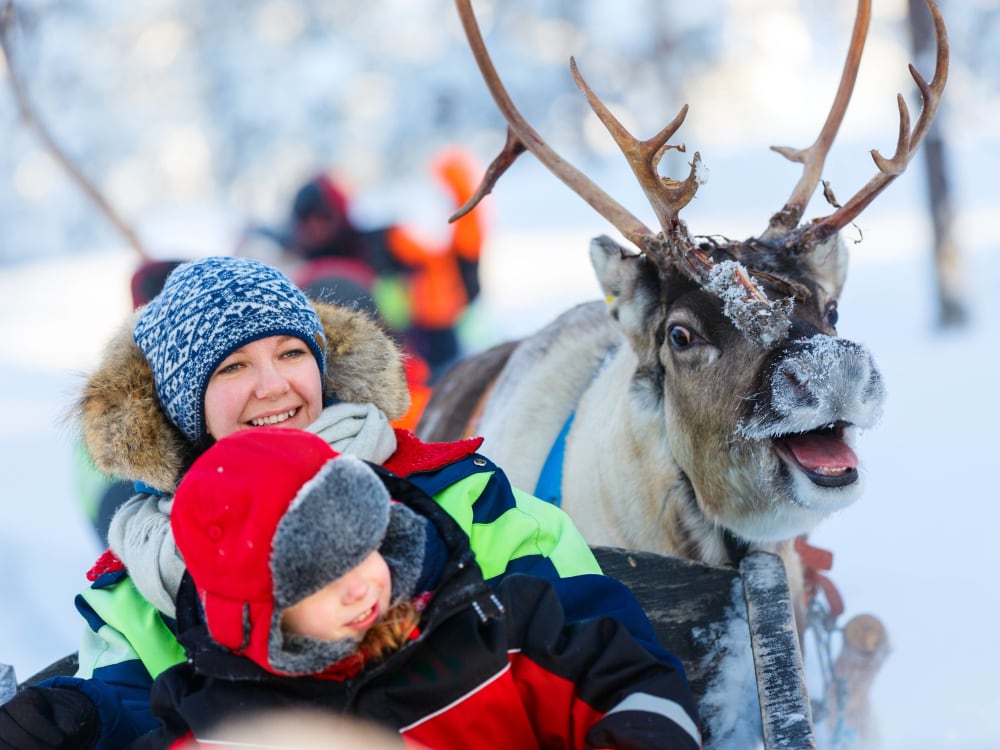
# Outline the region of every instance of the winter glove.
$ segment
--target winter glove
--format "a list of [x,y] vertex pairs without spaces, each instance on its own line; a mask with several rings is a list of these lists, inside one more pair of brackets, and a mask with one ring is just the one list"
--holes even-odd
[[97,709],[93,702],[80,691],[69,688],[45,687],[32,686],[23,690],[0,708],[0,750],[89,750],[94,747],[100,733],[100,721]]

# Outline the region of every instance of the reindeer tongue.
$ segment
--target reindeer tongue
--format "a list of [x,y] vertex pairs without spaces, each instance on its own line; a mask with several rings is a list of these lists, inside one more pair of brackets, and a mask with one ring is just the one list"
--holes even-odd
[[810,433],[785,437],[784,443],[800,465],[809,472],[838,473],[845,469],[856,469],[858,461],[856,454],[845,442],[834,433],[828,432],[814,432]]

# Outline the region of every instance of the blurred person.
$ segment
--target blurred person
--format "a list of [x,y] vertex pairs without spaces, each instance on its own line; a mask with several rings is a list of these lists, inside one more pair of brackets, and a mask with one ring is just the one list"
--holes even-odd
[[[486,231],[482,208],[476,209],[451,224],[448,239],[441,241],[421,236],[415,228],[399,224],[362,229],[353,221],[347,191],[327,173],[312,177],[293,197],[287,228],[281,230],[261,229],[255,230],[282,249],[277,257],[262,256],[283,268],[313,299],[322,299],[327,287],[334,289],[347,283],[365,291],[373,301],[379,316],[406,351],[422,358],[430,368],[429,384],[462,354],[460,328],[470,306],[480,294],[479,262]],[[482,171],[468,154],[457,148],[448,148],[435,155],[430,172],[457,208],[465,203],[476,189]],[[260,252],[248,238],[237,253],[254,256]]]
[[[317,710],[299,709],[275,709],[258,712],[251,716],[243,716],[239,720],[221,722],[217,733],[227,738],[231,747],[240,748],[256,747],[295,750],[329,750],[333,747],[354,748],[366,750],[404,750],[406,746],[398,734],[374,725],[370,722]],[[180,750],[198,750],[199,746],[194,739],[180,743]]]

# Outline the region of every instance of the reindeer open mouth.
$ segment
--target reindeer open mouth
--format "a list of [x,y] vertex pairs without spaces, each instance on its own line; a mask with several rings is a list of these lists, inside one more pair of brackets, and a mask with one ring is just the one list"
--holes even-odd
[[844,487],[857,481],[859,477],[857,455],[844,439],[844,432],[849,423],[838,421],[807,432],[783,435],[774,439],[774,447],[779,456],[789,464],[798,468],[815,484],[821,487]]
[[801,473],[813,486],[821,488],[846,488],[859,482],[859,459],[852,446],[856,433],[874,425],[879,417],[885,396],[885,390],[881,375],[870,353],[861,345],[848,340],[822,335],[792,343],[773,366],[765,368],[765,387],[755,393],[751,412],[736,429],[747,440],[768,442],[788,471]]

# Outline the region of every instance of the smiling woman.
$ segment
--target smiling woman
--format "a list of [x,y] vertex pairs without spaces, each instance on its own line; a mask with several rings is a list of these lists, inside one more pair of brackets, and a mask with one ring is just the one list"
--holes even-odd
[[[252,418],[264,418],[304,406],[308,407],[300,420],[302,428],[319,416],[323,374],[326,364],[326,337],[317,313],[302,293],[277,269],[245,259],[211,258],[182,266],[169,276],[162,291],[141,312],[133,330],[135,340],[152,368],[158,397],[172,422],[192,441],[200,441],[209,433],[216,439],[247,425]],[[221,434],[206,428],[208,406],[217,417]],[[292,386],[289,374],[304,393],[280,403]]]
[[205,420],[208,433],[217,439],[243,428],[273,425],[303,428],[314,422],[321,413],[322,375],[308,347],[301,339],[291,336],[271,336],[247,344],[225,358],[210,378],[205,393]]
[[[513,571],[552,580],[573,576],[575,586],[612,588],[580,534],[562,511],[513,488],[500,468],[479,452],[480,438],[431,445],[390,424],[410,406],[402,356],[390,337],[363,312],[309,301],[282,272],[248,258],[212,257],[177,266],[159,294],[120,328],[84,384],[77,407],[84,446],[101,472],[136,483],[136,493],[120,507],[110,524],[107,551],[87,575],[93,583],[75,601],[87,624],[79,651],[79,669],[74,677],[60,676],[26,688],[0,710],[0,750],[21,746],[25,731],[60,737],[54,746],[99,750],[124,746],[156,725],[150,710],[150,688],[156,675],[187,658],[177,636],[178,592],[186,569],[170,528],[174,493],[191,466],[216,443],[233,437],[305,427],[325,446],[383,467],[427,493],[459,524],[488,583],[498,585]],[[571,597],[567,609],[575,622],[614,611],[616,619],[667,665],[677,665],[675,657],[663,651],[637,603],[628,608],[560,586],[558,595]]]

